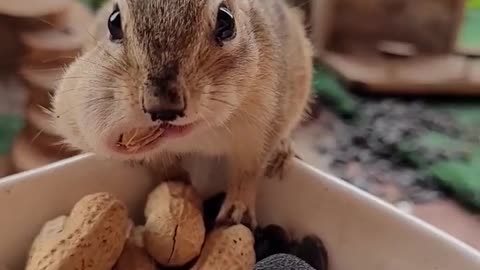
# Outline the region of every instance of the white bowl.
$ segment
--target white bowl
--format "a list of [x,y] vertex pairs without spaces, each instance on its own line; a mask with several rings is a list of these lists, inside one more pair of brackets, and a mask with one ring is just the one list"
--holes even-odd
[[[480,254],[467,245],[413,217],[404,214],[394,208],[332,176],[323,173],[299,161],[295,161],[286,172],[284,179],[270,179],[262,182],[258,201],[258,217],[261,224],[273,223],[281,225],[296,236],[315,234],[324,240],[328,252],[332,270],[480,270]],[[42,168],[0,179],[0,269],[2,264],[10,270],[22,269],[30,244],[44,222],[62,214],[68,213],[76,202],[83,196],[94,192],[109,191],[125,201],[133,215],[141,216],[146,195],[155,183],[147,172],[140,168],[126,166],[115,162],[98,160],[95,156],[88,154],[64,160]],[[200,164],[192,175],[199,179],[194,182],[205,197],[221,189],[225,180],[220,176],[206,183],[205,179],[213,179],[211,172],[205,164]]]

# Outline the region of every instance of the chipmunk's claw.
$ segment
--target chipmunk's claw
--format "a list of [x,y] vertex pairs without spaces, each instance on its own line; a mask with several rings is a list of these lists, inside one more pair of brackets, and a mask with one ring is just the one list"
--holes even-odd
[[282,140],[276,150],[272,155],[269,161],[265,171],[265,176],[269,178],[274,178],[272,177],[279,176],[281,180],[284,176],[285,171],[289,161],[294,157],[297,157],[291,146],[290,140]]
[[241,200],[230,200],[227,198],[224,203],[217,218],[217,224],[222,226],[223,225],[229,225],[242,224],[253,230],[255,229],[257,225],[254,208],[254,205],[250,205]]

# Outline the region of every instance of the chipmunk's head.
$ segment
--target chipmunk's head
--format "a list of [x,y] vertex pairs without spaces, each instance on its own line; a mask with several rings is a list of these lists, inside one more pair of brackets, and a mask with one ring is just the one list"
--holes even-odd
[[255,40],[253,27],[249,18],[252,12],[249,0],[118,0],[110,5],[108,18],[100,21],[103,34],[96,37],[97,43],[90,48],[68,68],[56,92],[54,100],[54,116],[56,128],[69,144],[82,150],[94,152],[104,156],[135,160],[147,158],[157,152],[175,150],[175,145],[200,143],[194,140],[195,134],[224,125],[238,108],[250,90],[248,86],[250,79],[256,74],[260,53]]

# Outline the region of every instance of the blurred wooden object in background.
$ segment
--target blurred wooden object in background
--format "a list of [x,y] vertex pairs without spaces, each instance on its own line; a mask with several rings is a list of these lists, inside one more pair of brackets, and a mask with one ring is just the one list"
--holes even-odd
[[11,21],[9,17],[0,14],[0,34],[1,38],[0,47],[0,73],[5,74],[9,73],[15,70],[17,66],[22,50],[19,37],[12,26],[11,28]]
[[371,53],[381,41],[395,41],[414,44],[420,54],[442,54],[451,52],[454,47],[461,19],[461,15],[464,5],[464,0],[335,0],[330,0],[333,21],[330,25],[331,29],[326,46],[331,51],[346,53]]
[[398,94],[480,95],[480,59],[457,53],[457,41],[464,15],[465,0],[312,0],[312,38],[315,44],[316,54],[320,61],[329,66],[345,79],[362,86],[366,90],[377,93]]
[[46,112],[50,109],[50,99],[63,72],[65,66],[72,62],[81,51],[82,47],[90,36],[87,28],[93,19],[93,15],[87,7],[74,0],[18,0],[14,1],[0,1],[0,34],[4,32],[7,37],[12,40],[6,48],[0,47],[0,56],[7,55],[13,55],[6,68],[14,69],[28,96],[25,109],[26,126],[17,138],[12,148],[12,162],[16,172],[32,169],[77,154],[62,146],[60,137],[56,135],[51,123],[50,115]]

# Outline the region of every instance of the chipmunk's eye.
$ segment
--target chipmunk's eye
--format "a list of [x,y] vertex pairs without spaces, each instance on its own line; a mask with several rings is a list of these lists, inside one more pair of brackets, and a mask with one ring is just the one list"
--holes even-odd
[[120,11],[118,5],[115,5],[114,9],[110,16],[108,20],[108,27],[110,34],[110,39],[113,41],[120,41],[123,37],[123,32],[122,27],[121,16]]
[[216,41],[222,46],[224,42],[232,40],[236,34],[235,24],[235,20],[233,15],[229,9],[223,4],[221,4],[218,9],[216,26],[215,33],[214,31]]

